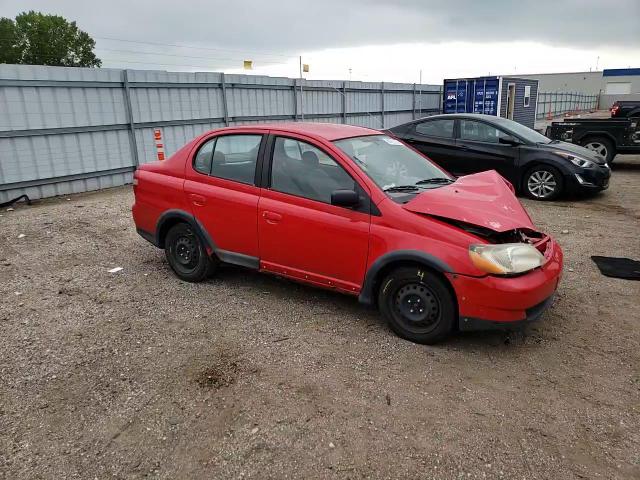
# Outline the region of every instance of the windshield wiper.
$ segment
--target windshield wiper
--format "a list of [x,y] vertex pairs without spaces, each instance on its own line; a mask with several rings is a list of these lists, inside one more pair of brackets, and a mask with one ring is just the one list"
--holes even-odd
[[449,178],[443,177],[434,177],[436,178],[424,179],[417,182],[416,181],[416,185],[429,184],[439,184],[452,183],[456,181],[454,180]]
[[389,187],[383,190],[385,192],[413,192],[419,190],[419,189],[420,188],[415,185],[398,185],[400,186],[395,186]]

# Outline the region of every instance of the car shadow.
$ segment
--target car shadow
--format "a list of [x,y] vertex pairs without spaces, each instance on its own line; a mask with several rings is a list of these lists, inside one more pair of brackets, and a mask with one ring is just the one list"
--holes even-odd
[[[268,292],[272,299],[287,303],[291,309],[301,308],[300,315],[309,314],[309,302],[313,302],[315,313],[348,315],[367,326],[378,325],[391,337],[396,337],[395,333],[387,326],[385,320],[375,307],[359,303],[357,297],[307,285],[275,275],[259,273],[245,268],[231,265],[223,265],[210,282],[220,281],[237,288],[241,288],[246,292],[255,292],[256,296],[263,292]],[[428,347],[432,348],[474,350],[485,347],[498,348],[502,349],[525,344],[539,343],[537,333],[530,327],[521,330],[505,331],[499,330],[468,332],[456,331],[439,343]],[[398,341],[406,341],[399,338]]]

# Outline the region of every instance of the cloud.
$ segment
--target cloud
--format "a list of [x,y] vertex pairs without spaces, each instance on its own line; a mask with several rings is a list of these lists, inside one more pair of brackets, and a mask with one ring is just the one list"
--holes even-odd
[[291,0],[266,1],[262,0],[209,1],[111,0],[107,2],[82,0],[1,0],[0,15],[13,16],[20,11],[32,9],[61,14],[70,19],[77,20],[80,27],[97,37],[110,37],[169,43],[208,45],[230,48],[272,51],[285,55],[320,49],[408,43],[437,43],[453,41],[493,42],[500,41],[531,41],[556,46],[579,48],[607,47],[640,48],[640,0],[538,0],[527,2],[508,0],[457,0],[440,1],[418,0]]

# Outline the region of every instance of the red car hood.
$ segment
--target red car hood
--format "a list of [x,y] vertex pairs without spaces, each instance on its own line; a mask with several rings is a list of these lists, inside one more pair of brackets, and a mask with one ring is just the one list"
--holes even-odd
[[534,229],[531,219],[505,181],[496,171],[492,170],[458,178],[455,183],[423,192],[402,207],[412,212],[448,218],[488,228],[497,232],[501,232],[518,228],[529,228]]

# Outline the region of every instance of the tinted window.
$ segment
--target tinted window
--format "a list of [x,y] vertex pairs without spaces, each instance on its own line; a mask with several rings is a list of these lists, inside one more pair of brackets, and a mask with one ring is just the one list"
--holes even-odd
[[209,175],[211,170],[211,166],[213,151],[215,143],[215,138],[206,142],[198,151],[194,160],[193,165],[194,169],[202,173]]
[[515,121],[499,117],[492,117],[491,122],[500,126],[513,135],[515,135],[529,142],[536,143],[548,143],[552,141],[543,135],[532,129],[516,122]]
[[460,139],[463,140],[493,143],[499,143],[499,138],[509,136],[501,130],[491,125],[480,122],[469,120],[460,120]]
[[331,203],[331,193],[336,190],[343,189],[355,190],[356,186],[354,180],[330,157],[322,151],[307,143],[278,136],[275,141],[273,157],[271,179],[271,189],[302,197],[327,203]]
[[211,163],[211,175],[217,177],[236,181],[253,185],[255,177],[255,171],[259,148],[262,139],[262,135],[228,135],[219,137],[216,140]]
[[415,128],[417,134],[431,136],[453,138],[454,120],[449,119],[447,120],[435,120],[418,123]]

